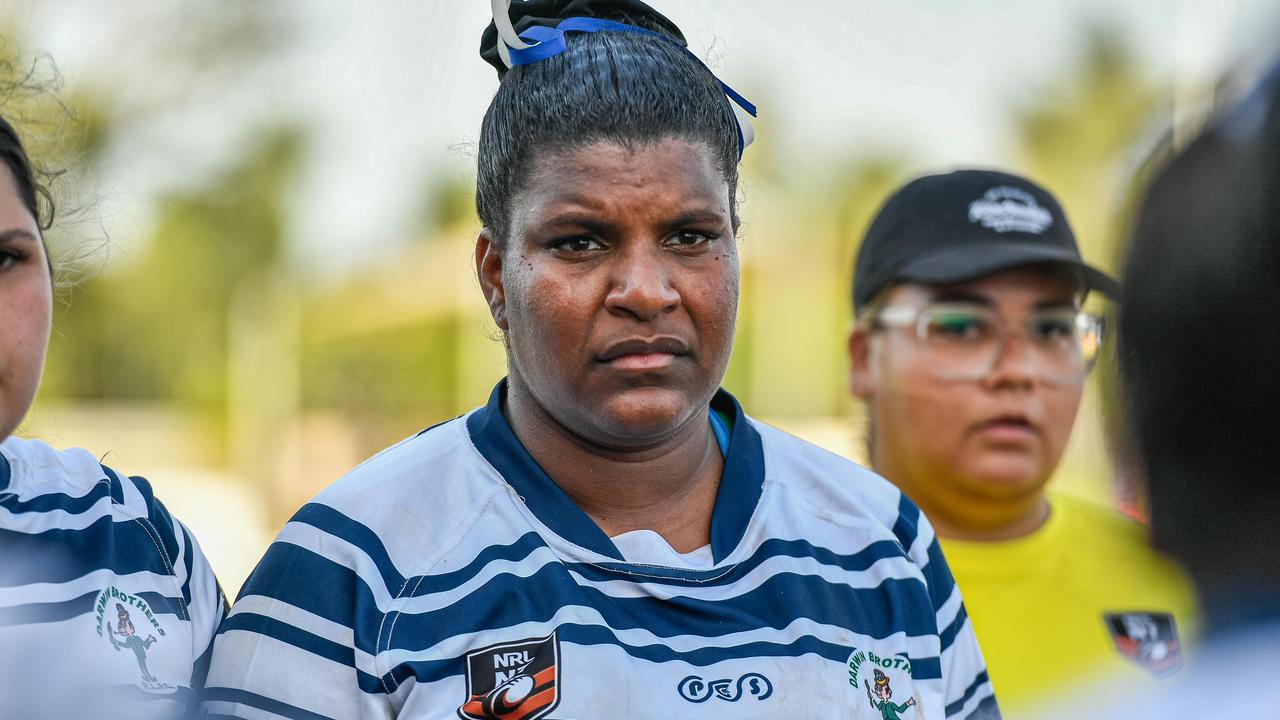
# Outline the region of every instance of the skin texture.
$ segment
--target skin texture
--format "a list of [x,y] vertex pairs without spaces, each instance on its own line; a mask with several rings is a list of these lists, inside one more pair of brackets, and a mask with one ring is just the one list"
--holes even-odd
[[0,170],[0,440],[7,438],[18,425],[32,403],[40,378],[51,327],[52,287],[45,251],[36,220],[20,200],[12,174],[6,167]]
[[509,237],[496,239],[488,228],[478,238],[475,257],[479,279],[493,317],[506,338],[509,378],[506,413],[518,438],[544,470],[610,536],[637,529],[655,530],[681,553],[708,543],[710,519],[723,462],[709,427],[708,404],[723,377],[730,354],[738,301],[739,267],[728,186],[706,146],[673,138],[629,148],[605,141],[540,155],[513,201]]
[[[1041,527],[1049,513],[1043,492],[1064,451],[1082,397],[1083,383],[1072,385],[1050,384],[1040,380],[1025,339],[1016,335],[1007,342],[989,375],[977,381],[957,381],[934,378],[910,328],[894,328],[869,331],[861,324],[850,335],[851,391],[867,404],[875,429],[871,451],[874,469],[895,483],[922,508],[942,537],[975,540],[997,540],[1023,536]],[[1060,273],[1044,268],[1023,268],[948,286],[899,285],[888,292],[886,305],[912,304],[961,296],[977,296],[987,300],[1007,325],[1021,327],[1036,307],[1071,305],[1078,288]],[[1002,432],[1000,418],[1022,418],[1024,432]]]

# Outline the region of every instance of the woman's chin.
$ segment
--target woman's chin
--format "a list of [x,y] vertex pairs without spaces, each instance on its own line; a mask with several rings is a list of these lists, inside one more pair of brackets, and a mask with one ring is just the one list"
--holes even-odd
[[597,428],[602,435],[611,439],[609,444],[642,445],[668,438],[684,426],[697,411],[694,401],[685,394],[669,388],[646,387],[625,390],[607,399],[597,413]]

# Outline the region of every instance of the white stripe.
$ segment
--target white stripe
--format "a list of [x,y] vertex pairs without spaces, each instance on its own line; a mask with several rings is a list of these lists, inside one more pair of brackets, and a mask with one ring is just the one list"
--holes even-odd
[[354,650],[356,668],[376,677],[381,675],[376,666],[374,656],[360,649],[355,647],[354,633],[352,629],[285,602],[261,596],[250,596],[244,598],[235,604],[232,612],[233,616],[242,613],[252,613],[275,619],[316,636]]
[[[358,689],[350,667],[265,635],[241,630],[228,630],[218,637],[206,687],[238,689],[283,702],[308,711],[332,718],[365,718],[358,696],[363,694]],[[234,703],[217,703],[228,714],[240,714],[244,706]]]
[[[962,707],[960,711],[948,717],[961,719],[962,720],[975,710],[979,704],[994,694],[992,687],[990,682],[986,682],[978,688],[970,698]],[[977,673],[974,673],[975,679]],[[945,707],[943,715],[945,716]]]
[[172,576],[146,571],[141,571],[121,576],[109,568],[102,568],[63,583],[34,583],[0,589],[0,607],[9,607],[30,604],[67,602],[91,592],[100,591],[113,585],[132,596],[142,592],[155,592],[172,598],[177,590]]

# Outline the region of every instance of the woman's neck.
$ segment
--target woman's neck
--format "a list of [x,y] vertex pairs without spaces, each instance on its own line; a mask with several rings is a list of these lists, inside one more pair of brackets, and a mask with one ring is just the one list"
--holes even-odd
[[630,449],[605,448],[589,441],[558,422],[517,381],[509,383],[504,411],[514,433],[540,467],[609,537],[641,528],[657,532],[676,552],[690,552],[710,542],[710,523],[724,460],[717,445],[704,408],[670,436],[652,444]]

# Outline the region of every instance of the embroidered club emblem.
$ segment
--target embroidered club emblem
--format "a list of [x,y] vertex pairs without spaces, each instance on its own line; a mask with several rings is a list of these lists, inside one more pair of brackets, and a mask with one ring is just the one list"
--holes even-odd
[[166,684],[153,675],[148,665],[148,652],[153,645],[165,637],[166,633],[149,604],[139,596],[131,595],[111,586],[101,591],[94,604],[98,635],[105,637],[116,651],[130,651],[136,660],[141,676],[141,686],[148,690],[173,690],[174,686]]
[[[855,701],[856,717],[880,718],[884,720],[898,720],[921,717],[922,710],[918,698],[913,695],[912,671],[910,660],[902,655],[882,656],[873,651],[854,648],[847,661],[848,681],[859,697]],[[861,705],[865,702],[871,711]]]
[[1007,186],[998,186],[987,191],[983,197],[970,204],[968,214],[969,220],[1000,233],[1012,231],[1040,234],[1050,227],[1053,221],[1053,215],[1047,209],[1038,204],[1032,195],[1022,190]]
[[468,698],[458,710],[460,717],[471,720],[534,720],[545,717],[559,702],[558,683],[559,649],[557,635],[553,632],[549,637],[499,644],[469,653],[466,658],[466,675]]
[[1124,612],[1104,614],[1104,620],[1116,648],[1125,657],[1158,676],[1165,676],[1178,670],[1182,663],[1180,645],[1174,620],[1171,614],[1154,612]]

